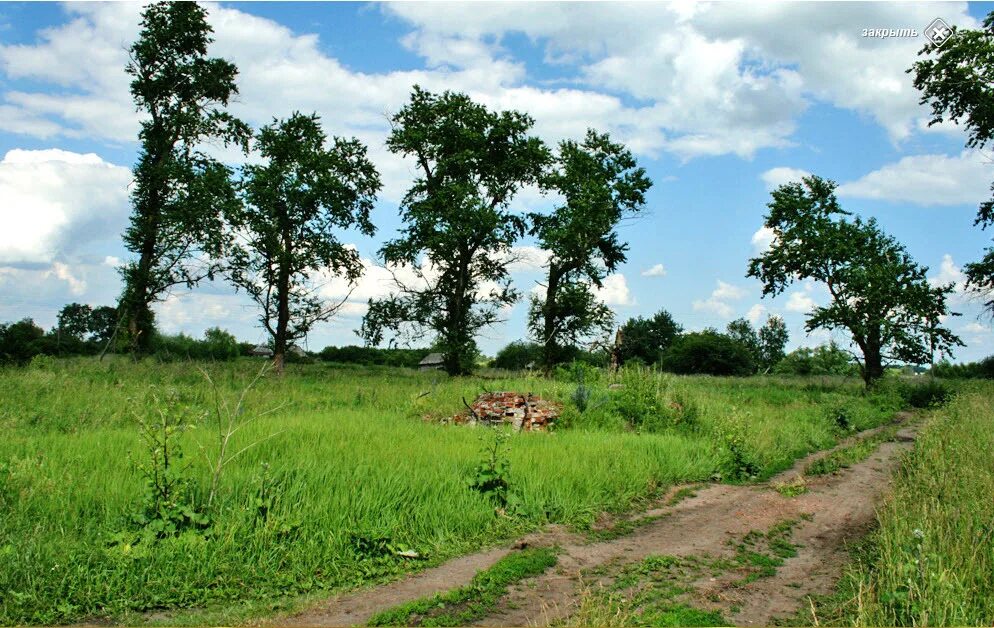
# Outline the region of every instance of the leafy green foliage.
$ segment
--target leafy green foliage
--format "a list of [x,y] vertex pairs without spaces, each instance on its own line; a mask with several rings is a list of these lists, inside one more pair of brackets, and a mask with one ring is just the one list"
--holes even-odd
[[163,2],[148,5],[143,12],[140,35],[131,48],[127,73],[132,77],[131,92],[138,110],[143,114],[139,139],[141,147],[134,173],[131,221],[123,236],[126,248],[138,257],[120,270],[125,284],[121,302],[126,318],[129,341],[133,352],[147,353],[151,347],[154,325],[151,305],[175,285],[193,285],[203,278],[212,278],[218,270],[230,237],[224,220],[238,205],[228,168],[201,150],[207,143],[246,145],[249,127],[223,110],[236,93],[236,66],[222,59],[207,57],[212,31],[206,20],[206,11],[195,2]]
[[679,336],[662,356],[661,367],[665,370],[680,374],[699,374],[745,376],[755,372],[755,362],[748,346],[728,335],[710,329],[702,332],[693,332]]
[[[932,116],[928,126],[949,121],[962,125],[967,131],[967,147],[981,149],[994,139],[994,19],[994,11],[985,18],[982,29],[960,29],[953,27],[954,33],[940,46],[929,43],[918,54],[929,57],[916,62],[907,72],[914,74],[914,85],[921,93],[920,103],[931,107]],[[968,288],[992,298],[985,303],[988,310],[994,313],[994,248],[988,248],[982,260],[964,265]],[[986,228],[994,224],[994,199],[981,203],[975,223]]]
[[501,428],[491,428],[492,436],[489,442],[484,443],[482,452],[483,458],[473,471],[468,487],[495,501],[499,508],[504,508],[508,505],[509,477],[510,467],[509,454],[510,446],[508,433]]
[[493,361],[492,366],[495,368],[511,370],[520,370],[539,364],[542,358],[542,348],[539,344],[523,341],[515,341],[507,345],[498,352]]
[[149,417],[139,417],[139,432],[145,455],[135,461],[136,467],[146,483],[141,510],[133,515],[133,522],[141,528],[142,532],[155,538],[174,536],[188,529],[206,527],[209,521],[196,502],[192,490],[192,479],[189,473],[189,465],[184,459],[180,439],[183,432],[191,427],[196,419],[180,402],[175,393],[170,393],[163,399],[153,394],[153,412]]
[[14,364],[23,365],[28,363],[32,357],[45,352],[47,347],[44,341],[45,334],[43,329],[37,326],[32,319],[26,318],[14,323],[0,324],[0,364]]
[[653,184],[629,150],[622,145],[611,141],[609,135],[589,129],[582,143],[570,140],[562,141],[550,171],[542,177],[542,187],[560,195],[566,200],[550,214],[531,214],[531,234],[537,238],[540,247],[550,253],[544,296],[533,296],[529,313],[529,330],[543,348],[543,363],[547,371],[570,357],[562,352],[588,338],[608,334],[613,324],[613,312],[595,297],[593,290],[626,259],[627,244],[620,241],[616,228],[621,220],[638,214],[644,206],[646,192]]
[[276,371],[281,373],[290,344],[306,336],[313,325],[334,315],[345,301],[328,305],[319,295],[312,277],[320,272],[343,278],[351,287],[361,275],[363,268],[357,249],[339,241],[336,231],[353,228],[370,237],[376,230],[368,218],[381,183],[379,175],[366,155],[366,148],[356,139],[333,138],[329,147],[318,116],[295,113],[288,118],[264,127],[256,135],[256,146],[265,164],[244,166],[243,206],[232,218],[233,225],[245,239],[232,249],[230,274],[234,283],[245,290],[261,309],[260,321],[271,337]]
[[844,218],[850,214],[840,208],[836,198],[834,182],[810,175],[801,182],[782,185],[773,191],[765,226],[774,232],[773,244],[760,257],[750,260],[748,275],[764,282],[764,296],[780,294],[796,280],[810,279],[823,283],[832,297],[830,305],[815,307],[807,318],[806,329],[845,329],[863,353],[862,373],[867,387],[883,376],[884,360],[896,360],[919,364],[928,363],[936,351],[950,352],[963,342],[939,322],[949,313],[945,300],[954,288],[953,284],[932,286],[926,276],[927,269],[914,262],[904,247],[881,230],[874,219]]
[[637,317],[628,320],[621,328],[622,340],[620,350],[620,356],[622,363],[628,363],[638,359],[642,364],[651,365],[660,361],[662,353],[672,345],[684,328],[673,319],[670,313],[663,309],[650,318]]
[[[371,301],[360,335],[370,344],[379,345],[388,332],[406,339],[423,338],[425,330],[435,333],[449,375],[467,374],[473,369],[478,332],[499,320],[501,307],[514,303],[519,294],[512,288],[508,269],[511,247],[525,233],[525,218],[510,211],[508,206],[520,187],[537,182],[548,159],[548,151],[539,139],[528,135],[533,122],[529,116],[515,111],[493,112],[460,93],[431,94],[416,86],[409,101],[392,119],[392,130],[386,145],[392,152],[414,159],[419,175],[401,202],[401,236],[386,243],[379,251],[384,262],[395,270],[395,293],[382,300]],[[403,279],[401,269],[414,278]]]
[[731,415],[719,424],[716,431],[717,441],[722,448],[724,455],[721,471],[718,475],[723,479],[739,481],[755,479],[763,469],[748,443],[746,422],[739,415]]
[[942,378],[959,379],[994,379],[994,355],[985,358],[979,362],[975,362],[959,364],[952,364],[947,361],[937,362],[932,368],[930,373],[936,377]]
[[779,361],[774,368],[772,372],[779,374],[808,376],[809,375],[850,375],[856,373],[856,368],[852,361],[852,356],[832,342],[813,348],[804,347],[796,349]]
[[318,356],[322,361],[346,364],[379,365],[416,368],[421,360],[429,353],[431,349],[381,348],[349,345],[341,347],[328,346],[318,352]]
[[174,335],[169,335],[156,333],[150,348],[157,359],[165,361],[180,360],[191,360],[226,361],[236,359],[241,354],[240,346],[237,340],[231,333],[216,327],[206,329],[203,340],[199,340],[182,333]]
[[926,409],[938,407],[944,405],[952,398],[953,392],[947,384],[932,378],[928,378],[922,382],[902,382],[898,390],[907,405],[912,408]]

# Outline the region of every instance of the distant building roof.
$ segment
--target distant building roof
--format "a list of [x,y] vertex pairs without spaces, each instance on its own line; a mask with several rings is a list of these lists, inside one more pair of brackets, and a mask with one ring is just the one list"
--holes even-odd
[[250,353],[255,356],[264,356],[268,357],[272,355],[272,350],[268,346],[259,344],[261,345],[254,346]]
[[440,365],[444,363],[444,357],[442,353],[435,352],[427,355],[420,361],[419,366],[427,366]]

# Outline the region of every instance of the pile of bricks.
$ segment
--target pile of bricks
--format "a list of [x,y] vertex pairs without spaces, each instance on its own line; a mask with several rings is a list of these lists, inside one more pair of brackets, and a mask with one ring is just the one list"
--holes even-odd
[[517,430],[546,430],[560,414],[562,409],[561,405],[543,399],[530,393],[506,392],[489,392],[480,395],[468,407],[467,411],[453,418],[455,423],[492,425],[511,424]]

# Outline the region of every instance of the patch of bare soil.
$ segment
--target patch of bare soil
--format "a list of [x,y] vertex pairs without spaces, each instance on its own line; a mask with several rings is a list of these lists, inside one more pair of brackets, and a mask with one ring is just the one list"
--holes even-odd
[[282,626],[348,626],[364,624],[377,613],[406,602],[435,595],[469,583],[475,574],[490,567],[513,550],[529,546],[549,546],[576,543],[579,539],[559,526],[551,526],[542,532],[526,536],[510,546],[490,550],[457,558],[436,567],[412,574],[400,580],[378,587],[360,590],[336,596],[298,615],[275,619],[272,623]]
[[[875,507],[887,489],[901,453],[910,447],[915,429],[905,427],[894,441],[883,443],[869,458],[835,474],[806,479],[807,492],[795,497],[782,496],[772,486],[790,480],[825,451],[807,457],[766,484],[749,486],[708,485],[679,501],[640,514],[644,523],[633,527],[630,533],[609,540],[595,541],[556,530],[524,540],[531,545],[559,545],[562,549],[557,565],[543,575],[513,586],[496,611],[481,621],[480,626],[533,626],[564,620],[576,611],[584,589],[591,585],[590,574],[598,574],[596,583],[607,583],[620,567],[653,556],[732,558],[736,542],[752,531],[766,531],[782,521],[797,521],[789,540],[798,547],[796,555],[786,559],[773,575],[745,583],[732,573],[695,582],[687,600],[698,608],[719,611],[736,625],[768,625],[775,617],[791,615],[807,604],[807,596],[830,593],[847,560],[845,542],[862,536],[874,523]],[[378,611],[467,584],[478,570],[485,569],[512,550],[507,548],[466,556],[385,586],[339,596],[295,617],[277,619],[278,624],[325,626],[364,624]]]

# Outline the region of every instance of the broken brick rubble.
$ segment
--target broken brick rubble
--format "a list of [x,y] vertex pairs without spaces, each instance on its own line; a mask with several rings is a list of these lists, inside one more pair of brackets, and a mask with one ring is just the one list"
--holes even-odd
[[493,425],[510,424],[517,430],[546,430],[555,419],[560,416],[562,405],[548,401],[530,393],[508,392],[488,392],[480,395],[468,407],[467,411],[452,418],[456,423]]

